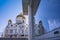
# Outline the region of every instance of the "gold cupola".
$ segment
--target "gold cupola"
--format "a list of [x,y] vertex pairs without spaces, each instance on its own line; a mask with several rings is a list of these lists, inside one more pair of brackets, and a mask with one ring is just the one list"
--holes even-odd
[[19,15],[18,14],[16,18],[21,17],[24,19],[26,18],[24,16],[21,12]]

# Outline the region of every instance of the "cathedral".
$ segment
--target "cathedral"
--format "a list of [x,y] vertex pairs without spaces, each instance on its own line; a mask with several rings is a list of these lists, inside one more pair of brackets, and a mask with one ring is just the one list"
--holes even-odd
[[6,27],[2,37],[7,38],[25,38],[23,37],[27,38],[28,36],[28,25],[24,22],[26,22],[25,18],[21,12],[18,16],[17,14],[16,21],[16,23],[12,23],[12,20],[10,18],[8,21],[8,25]]

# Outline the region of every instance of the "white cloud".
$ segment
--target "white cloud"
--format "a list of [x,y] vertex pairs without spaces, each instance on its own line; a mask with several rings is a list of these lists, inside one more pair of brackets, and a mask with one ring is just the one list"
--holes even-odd
[[58,27],[60,27],[60,22],[56,20],[51,20],[53,21],[49,20],[48,21],[48,22],[50,30],[52,30]]

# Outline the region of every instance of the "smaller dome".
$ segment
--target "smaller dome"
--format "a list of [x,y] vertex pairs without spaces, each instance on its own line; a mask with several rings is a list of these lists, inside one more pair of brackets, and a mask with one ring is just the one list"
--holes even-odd
[[11,18],[10,20],[9,18],[8,22],[12,22]]
[[42,23],[42,20],[40,20],[39,23]]
[[21,18],[25,19],[24,15],[20,13],[21,14],[16,16],[19,17],[23,17]]

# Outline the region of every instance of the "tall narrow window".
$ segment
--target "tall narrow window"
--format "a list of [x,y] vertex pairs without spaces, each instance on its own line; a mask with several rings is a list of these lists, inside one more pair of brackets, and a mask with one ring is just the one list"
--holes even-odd
[[17,33],[17,29],[15,29],[15,33]]
[[24,19],[23,22],[24,24]]
[[13,30],[11,28],[10,33],[13,33]]
[[22,30],[22,33],[24,33],[24,30]]

